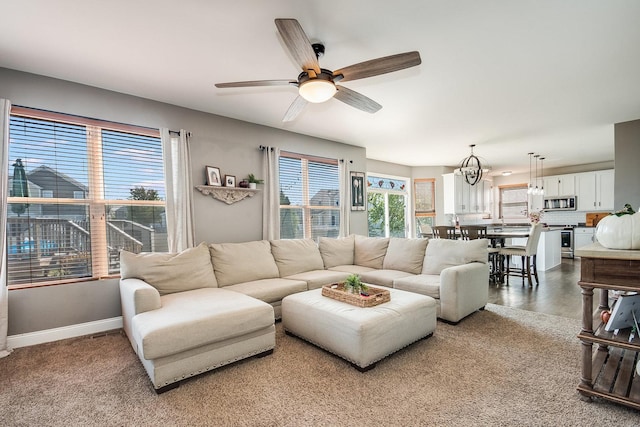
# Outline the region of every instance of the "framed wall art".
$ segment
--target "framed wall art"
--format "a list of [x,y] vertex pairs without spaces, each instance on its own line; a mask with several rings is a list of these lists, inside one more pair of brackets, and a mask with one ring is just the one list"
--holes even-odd
[[220,169],[218,167],[206,166],[207,185],[212,186],[220,186],[222,185]]
[[351,211],[365,211],[366,196],[365,191],[366,191],[365,182],[365,174],[362,172],[350,172],[351,194]]
[[228,187],[236,187],[236,177],[232,175],[225,175],[225,186]]

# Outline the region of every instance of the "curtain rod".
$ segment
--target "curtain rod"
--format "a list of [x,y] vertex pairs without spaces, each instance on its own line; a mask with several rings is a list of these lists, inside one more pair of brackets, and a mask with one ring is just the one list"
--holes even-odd
[[[259,149],[262,151],[263,151],[268,148],[269,148],[269,147],[261,145],[259,145]],[[274,151],[274,148],[272,147],[271,146],[270,151]]]
[[[169,133],[180,134],[180,131],[169,130]],[[191,132],[187,132],[187,136],[190,137],[192,136]]]

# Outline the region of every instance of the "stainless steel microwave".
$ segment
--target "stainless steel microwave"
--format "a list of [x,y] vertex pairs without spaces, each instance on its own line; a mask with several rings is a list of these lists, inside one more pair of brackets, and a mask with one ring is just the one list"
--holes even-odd
[[577,210],[577,205],[576,196],[564,196],[560,197],[544,197],[544,211],[567,210]]

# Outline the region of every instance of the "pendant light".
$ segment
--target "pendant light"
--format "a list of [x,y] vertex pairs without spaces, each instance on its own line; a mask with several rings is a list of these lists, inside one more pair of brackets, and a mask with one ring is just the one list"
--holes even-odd
[[529,157],[529,177],[527,193],[530,194],[532,194],[534,189],[532,183],[532,157],[534,153],[532,152],[530,152],[528,153]]
[[533,195],[537,195],[539,194],[538,179],[538,162],[540,155],[536,154],[533,156],[535,159],[535,188],[534,188],[532,193]]
[[545,157],[540,157],[541,171],[541,179],[540,177],[541,184],[539,192],[539,195],[544,196],[544,180],[543,182],[544,177],[543,166],[543,162],[545,159]]

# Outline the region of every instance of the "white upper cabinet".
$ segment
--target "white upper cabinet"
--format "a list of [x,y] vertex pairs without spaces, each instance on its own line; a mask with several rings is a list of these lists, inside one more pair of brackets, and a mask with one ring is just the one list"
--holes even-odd
[[610,211],[614,210],[614,202],[613,198],[614,192],[614,170],[607,170],[603,171],[589,172],[575,174],[576,182],[578,211]]
[[572,196],[576,195],[575,174],[569,174],[567,175],[550,176],[544,178],[544,185],[545,197],[568,196]]
[[473,186],[469,185],[464,179],[462,175],[452,173],[443,175],[444,199],[444,214],[491,213],[491,182],[487,180],[482,180]]

